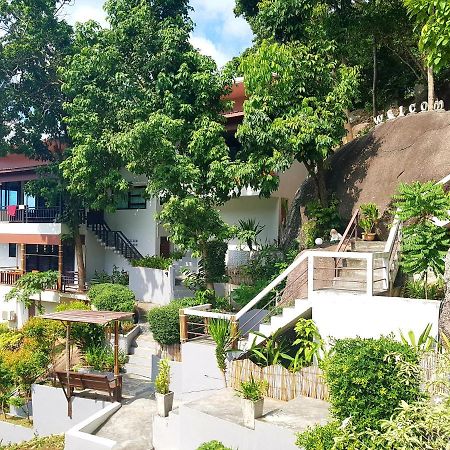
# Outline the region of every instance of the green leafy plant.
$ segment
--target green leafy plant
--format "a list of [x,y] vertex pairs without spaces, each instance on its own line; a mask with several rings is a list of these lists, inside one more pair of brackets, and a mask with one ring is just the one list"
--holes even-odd
[[301,249],[310,249],[315,247],[315,240],[320,234],[320,232],[316,220],[309,220],[302,223],[300,230],[299,238],[298,238]]
[[[101,345],[91,347],[87,348],[84,354],[84,358],[88,366],[92,366],[96,370],[101,371],[112,372],[114,369],[114,350],[108,345],[105,346]],[[119,351],[119,369],[126,363],[127,358],[125,354],[121,351]]]
[[243,219],[239,220],[238,235],[239,240],[246,243],[247,247],[251,251],[258,245],[257,238],[261,234],[265,227],[265,226],[260,224],[256,219],[248,218],[250,219]]
[[419,364],[419,357],[417,351],[410,346],[396,341],[391,337],[383,337],[379,339],[365,339],[359,338],[338,340],[333,347],[333,351],[324,362],[325,378],[329,388],[333,416],[340,421],[352,416],[355,425],[360,429],[369,428],[378,429],[381,420],[390,418],[402,400],[410,403],[420,399],[421,370]]
[[155,379],[155,389],[157,393],[165,395],[170,392],[170,366],[169,361],[165,359],[161,359],[158,364],[159,373]]
[[334,438],[339,432],[340,423],[335,420],[324,425],[318,425],[314,427],[309,427],[303,432],[298,434],[296,444],[299,447],[304,450],[332,450],[334,445]]
[[31,272],[25,274],[17,280],[13,287],[5,296],[5,300],[8,301],[15,299],[23,303],[28,308],[33,302],[30,297],[34,295],[39,295],[38,308],[42,312],[42,307],[40,297],[43,291],[53,288],[56,286],[58,279],[58,272],[54,271],[48,271],[46,272]]
[[436,347],[437,343],[436,339],[431,336],[430,333],[432,328],[432,324],[428,324],[417,340],[415,334],[411,329],[407,334],[406,338],[401,330],[400,331],[401,340],[404,344],[409,345],[419,352],[427,352],[432,350]]
[[254,402],[259,400],[263,398],[267,392],[268,386],[268,382],[265,380],[255,380],[252,374],[249,381],[243,381],[240,385],[239,389],[236,389],[237,394],[241,397],[247,400],[250,400]]
[[215,352],[217,365],[223,376],[225,386],[227,386],[226,374],[227,366],[227,356],[232,347],[233,338],[232,333],[231,324],[229,321],[220,319],[211,319],[208,323],[208,331],[216,345]]
[[231,296],[232,301],[236,303],[241,308],[248,304],[250,301],[266,287],[268,283],[265,281],[257,281],[254,285],[250,285],[242,284],[232,291]]
[[225,242],[216,240],[206,242],[206,255],[202,255],[202,264],[205,272],[207,287],[212,291],[211,283],[218,283],[226,281],[226,273],[225,258],[228,248],[228,244]]
[[405,286],[405,296],[411,298],[422,299],[426,298],[434,300],[440,300],[444,299],[445,293],[445,284],[443,278],[439,277],[437,281],[432,283],[425,284],[425,280],[421,280],[407,279]]
[[[286,340],[281,336],[281,332],[279,331],[268,337],[258,332],[252,332],[257,336],[254,339],[252,345],[249,350],[250,358],[255,364],[262,366],[269,366],[279,364],[283,362],[283,360],[290,361],[288,353],[290,347]],[[263,339],[263,344],[256,344],[257,338],[258,337]]]
[[196,450],[232,450],[231,448],[227,447],[226,447],[221,443],[218,441],[211,441],[209,442],[204,443]]
[[360,204],[360,213],[359,224],[366,234],[372,233],[379,219],[379,210],[376,204],[372,203]]
[[140,259],[136,259],[131,261],[132,267],[141,267],[155,269],[164,270],[168,270],[172,265],[174,261],[171,257],[167,258],[162,256],[152,256],[148,255]]
[[124,270],[119,269],[115,264],[113,267],[112,273],[110,276],[107,272],[103,271],[98,272],[97,269],[94,273],[94,277],[91,281],[91,284],[106,284],[104,283],[120,284],[125,286],[129,286],[129,274]]
[[[314,200],[308,203],[305,210],[309,220],[315,222],[315,225],[310,225],[311,229],[307,231],[311,233],[310,238],[312,235],[314,240],[319,237],[325,240],[329,240],[329,234],[331,229],[341,229],[341,221],[339,213],[339,200],[333,197],[330,201],[328,205],[324,207],[318,200]],[[314,229],[314,235],[312,233]]]
[[105,284],[97,284],[92,286],[89,290],[87,294],[93,305],[99,310],[108,311],[129,312],[133,312],[135,307],[135,295],[128,287],[118,284],[107,283]]

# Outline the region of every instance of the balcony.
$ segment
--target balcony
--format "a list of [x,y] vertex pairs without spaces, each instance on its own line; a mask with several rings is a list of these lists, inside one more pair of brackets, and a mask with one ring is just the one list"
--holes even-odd
[[50,207],[46,208],[34,207],[29,207],[20,205],[22,206],[16,206],[4,207],[0,209],[0,222],[17,223],[61,223],[61,211],[60,207]]

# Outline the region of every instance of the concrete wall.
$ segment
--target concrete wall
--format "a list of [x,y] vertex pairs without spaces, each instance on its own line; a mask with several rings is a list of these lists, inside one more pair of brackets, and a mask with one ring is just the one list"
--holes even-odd
[[72,407],[72,419],[68,415],[68,404],[62,389],[41,385],[33,385],[32,389],[33,417],[34,429],[37,434],[41,436],[45,436],[53,434],[60,434],[65,432],[104,408],[111,403],[104,400],[96,400],[88,398],[75,397],[71,399]]
[[312,318],[318,326],[319,331],[324,338],[332,337],[337,338],[355,337],[374,338],[393,333],[399,338],[401,329],[404,335],[411,330],[418,337],[430,322],[432,326],[431,335],[437,336],[440,301],[374,296],[376,297],[368,297],[364,295],[354,295],[347,293],[325,293],[315,292],[311,298],[312,306]]
[[105,262],[105,248],[102,246],[93,232],[89,230],[85,230],[85,256],[86,272],[87,280],[90,281],[94,277],[95,271],[99,271],[104,270]]
[[[279,229],[279,218],[280,210],[278,198],[273,198],[265,199],[257,197],[240,197],[229,201],[224,206],[220,208],[221,215],[225,222],[231,225],[239,225],[239,220],[254,219],[266,227],[257,239],[261,243],[272,243],[278,239]],[[236,239],[230,242],[230,248],[235,248],[240,242]]]
[[289,204],[290,204],[297,190],[300,186],[306,179],[308,177],[308,173],[304,165],[299,163],[300,162],[295,161],[289,169],[280,176],[280,181],[278,190],[271,195],[274,197],[285,198],[289,200]]
[[0,268],[12,268],[19,267],[20,263],[19,257],[20,253],[20,248],[16,247],[16,257],[9,257],[9,244],[0,244]]
[[66,228],[62,224],[58,223],[16,223],[0,222],[0,234],[15,234],[20,235],[27,234],[38,234],[55,235],[59,235],[63,232],[66,232]]
[[129,271],[129,287],[135,294],[137,300],[147,302],[151,302],[160,305],[166,305],[173,299],[175,283],[175,276],[173,267],[169,268],[169,270],[162,270],[139,267],[131,267]]
[[1,421],[0,422],[0,445],[14,444],[33,439],[35,435],[32,428],[29,428]]

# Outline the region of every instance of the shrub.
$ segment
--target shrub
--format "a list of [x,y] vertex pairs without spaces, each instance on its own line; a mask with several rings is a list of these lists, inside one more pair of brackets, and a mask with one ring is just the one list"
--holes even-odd
[[160,256],[152,256],[148,255],[140,259],[136,259],[131,262],[133,267],[141,267],[155,269],[164,270],[168,270],[175,260],[171,257],[168,258]]
[[231,448],[227,447],[224,446],[221,442],[217,441],[211,441],[201,445],[197,450],[232,450]]
[[305,450],[333,450],[334,438],[339,433],[339,422],[333,421],[325,425],[318,425],[314,427],[309,427],[303,432],[298,434],[297,437],[296,445]]
[[106,283],[119,284],[126,286],[130,285],[129,284],[129,275],[127,271],[121,270],[116,266],[114,264],[111,276],[106,271],[95,271],[94,278],[93,276],[92,284],[102,284]]
[[241,382],[240,388],[236,390],[239,396],[247,400],[250,400],[254,402],[259,400],[263,398],[267,391],[268,387],[268,382],[265,380],[254,380],[253,376],[251,376],[250,380]]
[[[89,347],[97,346],[104,343],[105,335],[103,327],[94,324],[72,323],[71,328],[71,338],[80,349],[80,350],[84,351]],[[74,301],[69,303],[61,303],[56,308],[57,312],[63,311],[80,310],[91,310],[90,306],[81,301]],[[62,331],[65,336],[64,329]]]
[[359,338],[338,340],[335,344],[332,352],[325,362],[325,378],[329,388],[332,413],[337,419],[342,420],[351,417],[357,427],[362,429],[366,427],[377,429],[380,420],[389,419],[402,401],[413,402],[421,397],[420,391],[421,373],[418,354],[414,349],[389,337],[383,337],[379,339],[365,339]]
[[170,392],[170,365],[167,359],[161,359],[158,364],[159,371],[157,376],[155,379],[155,389],[157,393],[165,395]]
[[416,280],[410,279],[406,282],[405,287],[405,296],[411,298],[422,299],[426,298],[436,300],[442,300],[445,295],[445,284],[443,278],[439,278],[435,283],[428,283],[426,286],[424,280]]
[[23,339],[23,335],[19,332],[10,329],[7,333],[0,334],[0,350],[9,350],[13,351],[19,349],[22,343]]
[[135,302],[135,294],[127,287],[122,285],[109,283],[93,285],[89,290],[87,294],[93,305],[99,310],[107,311],[130,312],[134,312]]
[[320,234],[320,232],[316,220],[309,220],[301,224],[299,239],[300,249],[310,249],[315,247],[315,240]]
[[[96,346],[90,347],[86,349],[84,357],[87,365],[92,366],[95,370],[102,371],[112,372],[114,369],[114,352],[112,348],[108,346]],[[119,351],[119,368],[121,368],[126,362],[127,357],[123,352]]]
[[207,249],[206,258],[203,262],[205,272],[208,276],[207,282],[214,283],[219,283],[224,281],[226,273],[225,256],[228,249],[228,245],[226,242],[216,241],[211,241],[206,244]]
[[331,229],[341,229],[342,223],[339,214],[339,199],[333,198],[329,201],[329,206],[323,207],[317,199],[308,203],[306,207],[306,213],[309,220],[314,220],[316,223],[316,231],[315,238],[320,237],[325,240],[329,240],[329,234]]
[[241,285],[232,291],[231,296],[232,300],[238,305],[242,308],[246,305],[258,294],[266,287],[268,283],[265,280],[256,282],[254,285],[244,285],[246,284]]

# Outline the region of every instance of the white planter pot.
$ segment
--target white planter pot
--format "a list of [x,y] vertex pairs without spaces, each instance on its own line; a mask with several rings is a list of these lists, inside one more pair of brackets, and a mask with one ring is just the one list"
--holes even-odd
[[263,413],[264,397],[262,399],[255,401],[245,399],[241,399],[241,405],[242,409],[244,426],[253,429],[255,428],[255,419],[262,417]]
[[162,417],[167,417],[173,406],[174,393],[172,392],[167,393],[169,394],[165,394],[155,393],[157,408],[158,415]]
[[[141,326],[137,325],[125,335],[119,335],[119,350],[121,351],[125,354],[129,354],[130,352],[131,346],[133,342],[140,332],[140,327]],[[112,332],[110,343],[113,348],[114,345],[114,335]]]

